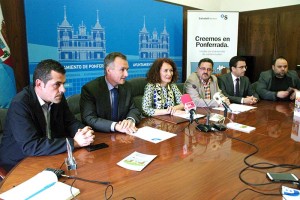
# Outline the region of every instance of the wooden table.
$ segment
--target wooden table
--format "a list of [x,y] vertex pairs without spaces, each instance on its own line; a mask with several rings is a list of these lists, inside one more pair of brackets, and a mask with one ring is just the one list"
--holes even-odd
[[[96,143],[106,142],[110,147],[89,153],[84,149],[78,149],[74,153],[79,169],[67,173],[76,175],[81,178],[111,182],[113,186],[113,194],[112,199],[121,199],[132,196],[138,199],[218,199],[232,199],[239,191],[250,187],[239,180],[239,172],[246,167],[243,160],[245,156],[255,151],[254,147],[229,137],[236,137],[254,144],[259,148],[259,152],[248,159],[248,163],[267,162],[278,164],[288,163],[300,165],[300,147],[298,134],[300,135],[299,122],[293,120],[293,109],[294,103],[288,102],[278,102],[262,101],[257,104],[257,109],[238,114],[228,114],[228,118],[232,121],[256,127],[256,130],[250,133],[245,133],[228,129],[224,132],[206,133],[197,131],[194,123],[187,128],[188,122],[176,125],[152,118],[144,118],[140,126],[150,126],[177,134],[177,136],[163,142],[155,144],[128,135],[100,133],[96,133]],[[54,156],[29,157],[20,162],[9,174],[3,182],[0,192],[3,192],[21,183],[48,167],[65,169],[63,162],[68,154],[62,154]],[[142,172],[132,171],[119,167],[116,163],[135,151],[158,155]],[[76,198],[81,200],[104,199],[106,186],[76,180],[74,186],[80,189],[82,193]],[[256,184],[269,182],[266,178],[266,171],[273,172],[282,170],[281,168],[263,170],[248,170],[242,175],[246,181]],[[245,191],[239,195],[237,199],[283,199],[279,196],[265,196],[249,191]],[[254,187],[253,189],[267,193],[279,193],[280,183],[264,186]],[[300,178],[300,170],[292,170],[296,175]],[[72,180],[59,179],[68,184],[72,184]],[[204,109],[198,109],[199,113],[205,114]],[[204,119],[199,122],[204,124]]]

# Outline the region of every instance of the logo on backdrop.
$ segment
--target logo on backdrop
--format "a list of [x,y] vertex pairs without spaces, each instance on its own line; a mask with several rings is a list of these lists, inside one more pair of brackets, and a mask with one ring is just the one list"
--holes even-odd
[[86,25],[82,22],[78,28],[78,34],[73,34],[74,30],[73,26],[71,26],[67,20],[66,6],[64,6],[64,19],[61,24],[57,27],[58,39],[58,53],[59,61],[71,61],[98,60],[104,58],[106,53],[106,48],[105,31],[102,27],[99,22],[99,15],[97,9],[97,17],[95,25],[91,29],[90,35],[87,31]]
[[[91,29],[89,34],[86,26],[82,21],[78,28],[78,34],[74,34],[74,27],[67,21],[67,17],[66,6],[64,6],[64,19],[61,24],[57,27],[58,39],[57,38],[58,46],[58,53],[59,61],[75,61],[96,60],[103,59],[106,54],[106,48],[105,29],[101,25],[99,21],[99,12],[97,9],[97,17],[95,25]],[[139,32],[139,59],[154,59],[158,58],[169,57],[170,41],[168,33],[165,22],[163,31],[159,34],[155,27],[152,34],[147,30],[145,16],[143,28]]]

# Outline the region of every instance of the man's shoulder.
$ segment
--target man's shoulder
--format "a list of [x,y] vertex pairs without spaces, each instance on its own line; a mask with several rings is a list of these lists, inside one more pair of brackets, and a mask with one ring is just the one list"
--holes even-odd
[[287,75],[294,76],[298,77],[298,73],[294,70],[288,70]]
[[227,74],[223,74],[217,77],[217,78],[221,80],[225,80],[229,77],[231,77],[231,73],[225,73]]
[[102,77],[97,77],[97,78],[90,81],[83,85],[83,87],[88,88],[95,88],[96,86],[99,87],[102,83],[103,82],[104,84],[105,80],[104,76],[100,76]]
[[27,86],[23,88],[20,92],[16,94],[12,101],[13,102],[32,102],[34,97],[33,95],[34,91],[33,86]]
[[260,73],[260,76],[272,76],[272,71],[274,70],[270,69],[269,70],[263,71]]
[[198,76],[196,72],[192,72],[189,76],[187,80],[188,81],[195,81],[199,80]]

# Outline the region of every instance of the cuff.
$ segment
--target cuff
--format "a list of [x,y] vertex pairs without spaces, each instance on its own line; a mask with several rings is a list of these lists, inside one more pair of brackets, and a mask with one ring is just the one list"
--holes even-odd
[[135,119],[131,117],[127,117],[126,120],[130,120],[135,124],[136,123]]
[[112,123],[110,128],[112,132],[115,132],[115,127],[117,123],[118,122],[114,122]]

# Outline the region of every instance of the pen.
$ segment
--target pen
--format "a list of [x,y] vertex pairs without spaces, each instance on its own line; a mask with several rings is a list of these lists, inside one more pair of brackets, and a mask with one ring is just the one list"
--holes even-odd
[[32,198],[40,193],[54,185],[56,182],[53,182],[49,184],[44,187],[31,195],[28,197],[24,199],[27,200],[28,200]]

